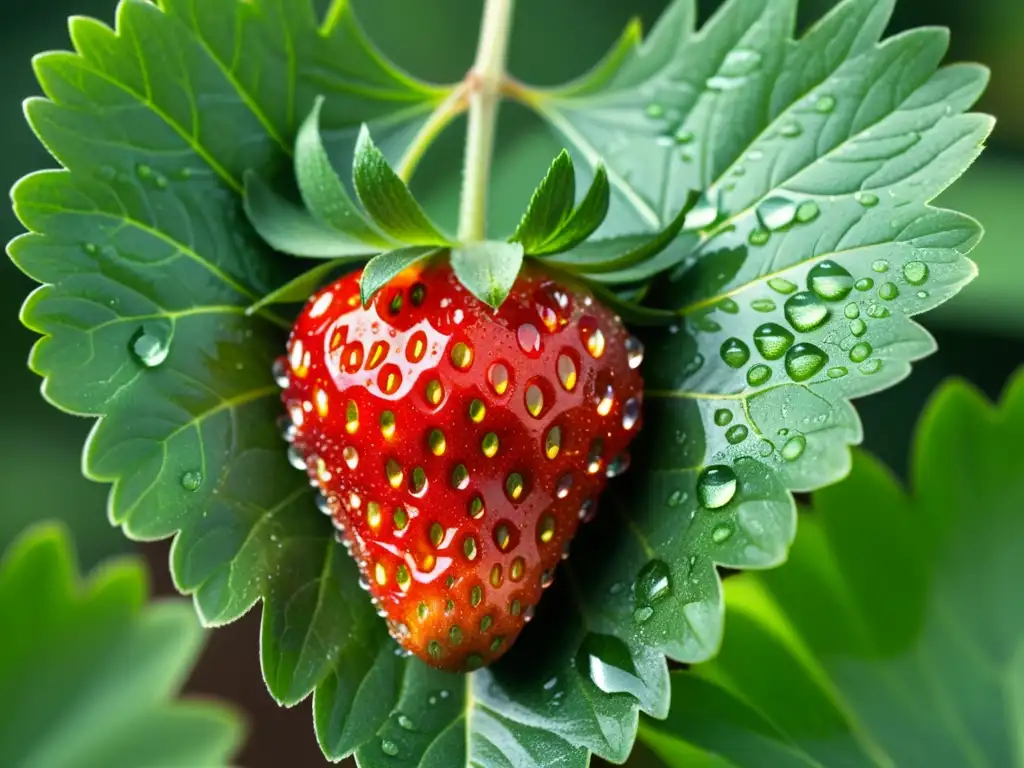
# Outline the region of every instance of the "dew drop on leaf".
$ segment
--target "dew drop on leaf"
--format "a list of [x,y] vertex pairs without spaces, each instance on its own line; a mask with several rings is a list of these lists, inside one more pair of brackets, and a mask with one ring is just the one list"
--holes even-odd
[[842,266],[831,260],[825,260],[815,265],[808,273],[807,282],[808,288],[821,298],[831,301],[839,301],[847,297],[853,288],[854,281],[852,275]]
[[870,355],[872,351],[871,345],[866,342],[862,342],[857,344],[850,350],[849,355],[850,360],[855,363],[860,363],[867,359]]
[[801,332],[808,332],[821,326],[828,319],[829,311],[826,305],[816,293],[809,291],[802,291],[788,298],[784,305],[784,313],[789,323],[797,330]]
[[908,283],[916,286],[924,284],[927,280],[929,275],[929,268],[924,262],[918,261],[911,261],[904,265],[903,270],[903,274]]
[[684,228],[688,230],[702,229],[707,227],[714,223],[719,217],[719,208],[717,202],[711,200],[706,193],[700,198],[695,206],[685,217]]
[[869,278],[863,278],[855,282],[855,288],[859,291],[865,292],[869,290],[873,287],[874,283],[873,279]]
[[759,386],[767,382],[772,377],[772,370],[768,366],[761,364],[756,364],[748,370],[746,379],[750,386]]
[[820,213],[820,209],[816,202],[808,201],[799,205],[796,211],[795,218],[797,222],[806,223],[814,220]]
[[877,373],[882,367],[882,360],[875,358],[877,359],[870,360],[862,364],[859,368],[860,373],[869,375]]
[[661,560],[655,559],[648,562],[639,572],[633,586],[634,597],[639,605],[649,605],[669,595],[671,583],[669,566]]
[[712,540],[716,543],[723,543],[731,537],[733,530],[731,526],[726,524],[715,527],[712,533]]
[[688,144],[694,141],[695,136],[693,132],[685,129],[680,129],[676,131],[674,138],[677,144],[683,145]]
[[860,309],[858,303],[852,302],[847,304],[844,310],[844,314],[847,319],[853,320],[858,318],[860,314]]
[[872,263],[871,267],[874,272],[879,273],[886,273],[889,269],[889,265],[888,261],[884,260],[877,260]]
[[791,294],[797,290],[797,285],[783,278],[775,277],[777,278],[771,278],[767,283],[771,289],[781,294],[787,295]]
[[733,300],[729,298],[725,298],[718,302],[714,307],[728,314],[737,314],[739,311],[739,305]]
[[749,233],[748,240],[751,245],[758,246],[764,245],[769,241],[771,234],[769,230],[760,228],[755,228]]
[[764,323],[754,330],[753,337],[754,343],[761,355],[768,360],[776,360],[781,358],[791,346],[795,339],[794,335],[782,326],[775,323]]
[[588,677],[598,688],[606,693],[628,693],[638,698],[643,696],[645,687],[638,675],[628,648],[622,640],[612,636],[593,633],[588,633],[581,644],[576,660],[581,673]]
[[186,491],[193,492],[197,491],[201,487],[203,480],[202,474],[197,471],[186,471],[181,477],[180,484]]
[[776,304],[772,299],[766,298],[761,298],[751,301],[751,308],[756,311],[765,313],[774,311],[776,308]]
[[819,97],[815,103],[815,108],[817,112],[827,114],[834,111],[836,104],[836,99],[829,95],[824,95]]
[[296,469],[304,472],[307,468],[307,464],[300,450],[295,445],[289,445],[287,452],[289,463]]
[[837,379],[845,377],[848,373],[848,369],[842,366],[839,366],[828,369],[827,375],[832,379]]
[[879,287],[878,292],[879,297],[884,300],[892,300],[898,297],[899,293],[898,288],[893,282],[886,282]]
[[665,113],[665,109],[662,105],[655,102],[652,102],[646,106],[645,113],[649,118],[655,119],[659,119],[663,117]]
[[714,421],[717,426],[725,426],[732,422],[733,416],[732,412],[727,409],[717,409],[714,414]]
[[797,121],[791,121],[782,125],[779,131],[782,136],[786,138],[796,138],[803,134],[803,127]]
[[148,368],[154,368],[162,364],[166,359],[170,350],[170,326],[147,323],[137,330],[130,341],[130,349],[134,357],[144,366]]
[[801,435],[796,435],[787,440],[780,452],[784,460],[792,462],[802,456],[806,448],[807,441],[805,436]]
[[870,192],[857,192],[855,198],[860,205],[867,207],[873,207],[877,205],[879,201],[878,196]]
[[407,730],[412,730],[414,727],[412,720],[407,716],[403,714],[399,714],[397,717],[397,721],[400,727]]
[[705,468],[698,479],[697,486],[698,495],[702,505],[709,509],[718,509],[729,503],[735,495],[738,485],[737,478],[732,468],[726,465],[713,465]]
[[887,307],[879,305],[873,305],[868,308],[867,313],[870,318],[875,319],[882,319],[890,316],[891,313]]
[[775,449],[774,445],[768,439],[762,439],[759,444],[759,454],[763,457],[767,457],[771,456]]
[[743,341],[736,338],[730,338],[723,343],[720,350],[720,354],[723,361],[731,368],[737,369],[746,364],[750,356],[749,348]]
[[786,355],[785,368],[788,375],[795,381],[800,382],[811,378],[823,368],[828,361],[828,356],[818,347],[809,343],[799,343],[789,349]]
[[850,324],[850,332],[856,337],[861,337],[867,332],[867,326],[863,319],[854,319]]
[[726,438],[729,443],[733,445],[737,445],[747,439],[748,433],[748,428],[744,425],[738,424],[731,427],[726,433]]
[[797,214],[797,203],[791,199],[781,196],[771,196],[757,207],[757,215],[766,228],[773,231],[784,228],[793,222]]
[[399,753],[399,747],[392,741],[384,738],[381,742],[381,749],[383,753],[389,756],[397,756]]

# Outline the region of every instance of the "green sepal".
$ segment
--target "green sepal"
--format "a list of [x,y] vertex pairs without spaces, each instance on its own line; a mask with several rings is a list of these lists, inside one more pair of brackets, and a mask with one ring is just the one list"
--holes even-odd
[[375,294],[389,282],[412,265],[441,253],[443,249],[430,246],[410,246],[380,254],[369,261],[364,269],[360,279],[360,295],[363,306],[367,306]]
[[578,206],[574,206],[575,198],[575,170],[569,153],[563,150],[552,163],[545,177],[534,192],[527,210],[510,241],[521,243],[526,253],[532,256],[542,256],[567,251],[584,242],[603,222],[608,212],[610,200],[610,188],[607,174],[601,165],[596,168],[593,180],[587,194]]
[[370,137],[369,130],[365,124],[361,127],[356,145],[353,166],[353,181],[359,199],[377,225],[388,234],[402,242],[412,245],[448,246],[453,242],[433,223],[413,196],[405,183],[390,166],[383,154]]
[[345,267],[359,261],[359,258],[341,258],[323,262],[308,270],[264,296],[246,309],[246,314],[251,315],[255,314],[265,307],[278,304],[291,304],[305,302],[313,292],[326,282],[332,274],[342,271]]
[[491,241],[487,241],[459,246],[451,251],[451,265],[457,278],[473,295],[493,308],[498,309],[507,297],[512,288],[520,270],[524,256],[524,250],[522,244]]
[[308,211],[277,194],[256,172],[249,170],[244,173],[244,193],[243,206],[250,223],[264,241],[279,252],[307,258],[334,258],[371,255],[381,250],[379,246],[365,242],[347,233],[332,228],[312,217]]

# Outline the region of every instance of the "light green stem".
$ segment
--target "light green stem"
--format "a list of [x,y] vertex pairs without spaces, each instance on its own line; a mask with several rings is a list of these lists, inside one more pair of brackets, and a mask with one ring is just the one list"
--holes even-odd
[[467,80],[470,90],[467,141],[459,223],[459,239],[463,242],[480,241],[486,239],[486,223],[488,195],[498,109],[506,73],[507,51],[515,0],[486,0],[476,60]]

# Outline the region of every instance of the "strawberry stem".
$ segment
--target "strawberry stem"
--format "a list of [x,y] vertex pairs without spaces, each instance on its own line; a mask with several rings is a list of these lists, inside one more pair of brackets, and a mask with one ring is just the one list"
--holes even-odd
[[486,238],[487,203],[498,108],[501,101],[501,90],[506,74],[507,49],[515,0],[486,0],[475,64],[468,75],[469,99],[468,129],[459,224],[459,239],[463,242],[481,241]]

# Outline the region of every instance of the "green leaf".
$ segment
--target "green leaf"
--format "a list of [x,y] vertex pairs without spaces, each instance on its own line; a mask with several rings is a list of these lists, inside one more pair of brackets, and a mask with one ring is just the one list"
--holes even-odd
[[507,243],[491,241],[462,245],[451,250],[451,264],[456,277],[475,297],[496,309],[500,307],[509,294],[522,266],[524,254],[523,246],[517,243]]
[[307,211],[277,194],[253,172],[247,171],[244,175],[244,208],[249,221],[264,241],[277,251],[293,255],[310,258],[336,259],[342,257],[364,257],[379,251],[379,247],[354,238],[348,234],[331,228],[312,218]]
[[773,572],[744,575],[727,583],[728,626],[723,650],[715,661],[673,675],[673,702],[667,721],[644,720],[640,736],[671,766],[690,766],[696,752],[730,766],[809,765],[1012,765],[1019,762],[1024,725],[1018,711],[1024,684],[1024,620],[1018,589],[1024,578],[1018,543],[1024,538],[1024,458],[1018,448],[1024,421],[1024,374],[1018,374],[997,409],[962,382],[948,383],[933,400],[918,430],[912,471],[913,493],[908,495],[877,461],[858,454],[849,479],[816,495],[786,567]]
[[46,524],[36,526],[11,545],[0,562],[0,611],[9,630],[0,637],[0,693],[13,714],[0,720],[0,764],[14,766],[123,766],[226,765],[242,743],[244,726],[237,711],[217,702],[175,699],[201,652],[203,635],[191,608],[181,601],[167,601],[146,605],[147,579],[143,564],[134,558],[108,562],[83,582],[79,578],[70,539],[62,527]]
[[394,247],[394,242],[382,235],[350,198],[340,178],[332,165],[320,133],[320,127],[324,98],[318,97],[310,114],[300,129],[295,144],[295,174],[305,205],[314,217],[338,231],[367,246],[375,246],[374,252]]
[[428,259],[440,253],[441,249],[430,246],[411,246],[381,254],[371,260],[364,269],[360,281],[360,287],[361,299],[364,306],[368,305],[373,296],[399,274],[417,262]]
[[331,277],[343,271],[354,263],[352,258],[343,258],[321,263],[299,275],[287,283],[272,291],[247,308],[246,315],[254,315],[266,307],[278,304],[303,303],[322,285],[329,281]]
[[353,178],[356,190],[362,203],[379,227],[398,240],[414,245],[427,245],[444,246],[452,243],[429,219],[404,182],[392,169],[383,154],[373,142],[365,125],[361,130],[357,141],[354,159]]
[[511,240],[522,244],[527,254],[538,256],[557,253],[571,249],[584,241],[599,227],[607,213],[610,193],[606,174],[599,166],[590,188],[579,206],[575,206],[575,170],[568,152],[563,151],[553,162],[545,178],[534,192],[527,210]]

